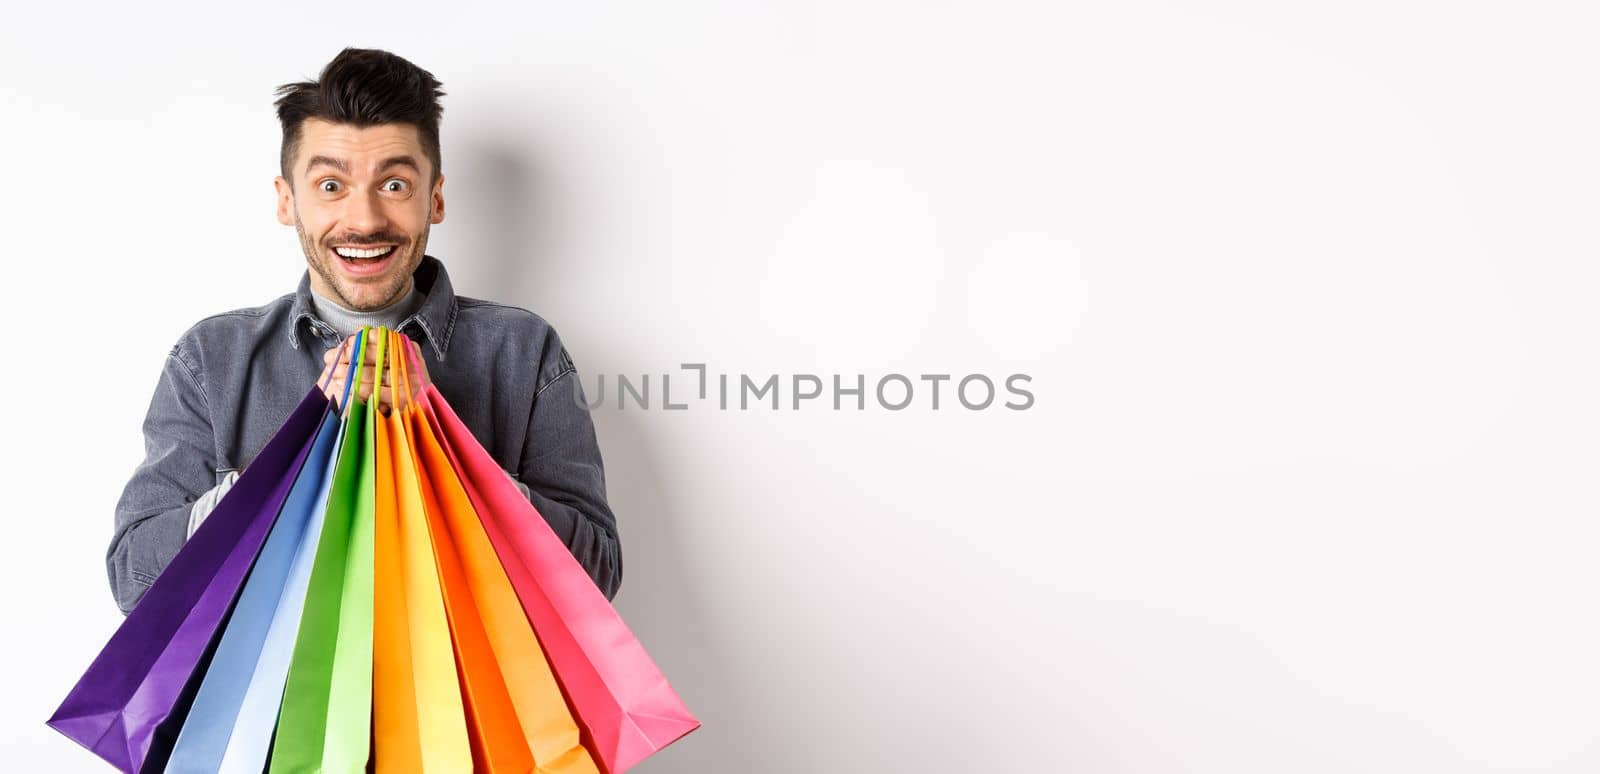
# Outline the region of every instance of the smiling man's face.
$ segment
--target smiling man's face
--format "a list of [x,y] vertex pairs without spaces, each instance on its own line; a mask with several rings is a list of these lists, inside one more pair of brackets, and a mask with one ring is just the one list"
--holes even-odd
[[305,120],[292,168],[293,184],[280,176],[274,179],[278,194],[278,219],[282,224],[295,226],[310,269],[313,290],[351,310],[375,310],[393,303],[411,289],[411,275],[425,254],[430,225],[444,220],[443,175],[430,187],[431,163],[423,151],[415,125],[401,123],[359,127],[316,119]]

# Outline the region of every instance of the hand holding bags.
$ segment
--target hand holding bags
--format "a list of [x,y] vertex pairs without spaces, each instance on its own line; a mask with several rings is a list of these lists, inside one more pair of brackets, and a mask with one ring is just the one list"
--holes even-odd
[[[67,697],[49,723],[124,771],[334,772],[475,770],[586,774],[621,772],[699,726],[576,559],[431,385],[414,400],[409,367],[417,356],[405,336],[379,328],[356,336],[350,374],[372,361],[374,397],[352,396],[349,375],[340,414],[318,388],[307,396],[172,562]],[[386,414],[378,405],[386,380],[395,403]]]

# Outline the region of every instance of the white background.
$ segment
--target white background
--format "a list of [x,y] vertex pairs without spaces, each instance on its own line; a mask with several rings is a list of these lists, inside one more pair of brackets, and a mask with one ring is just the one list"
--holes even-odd
[[897,3],[371,4],[347,12],[312,3],[9,9],[0,42],[8,341],[3,657],[7,677],[0,724],[6,771],[107,770],[43,723],[119,622],[102,565],[117,496],[141,453],[140,422],[167,349],[195,319],[291,292],[305,265],[292,231],[272,218],[279,135],[271,88],[314,75],[344,45],[390,48],[445,82],[443,147],[448,215],[431,242],[464,293],[528,307],[554,323],[588,384],[705,361],[714,374],[1031,373],[1032,410],[909,407],[833,412],[829,401],[775,411],[595,410],[627,560],[617,605],[704,727],[640,766],[638,772],[1575,772],[1600,770],[1600,626],[1596,622],[1600,369],[1596,368],[1597,20],[1585,3]]

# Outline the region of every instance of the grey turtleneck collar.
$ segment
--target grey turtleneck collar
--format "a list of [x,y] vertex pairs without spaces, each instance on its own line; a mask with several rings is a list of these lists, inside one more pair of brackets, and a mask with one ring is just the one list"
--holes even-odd
[[365,326],[379,326],[397,330],[400,323],[420,308],[426,297],[416,290],[414,281],[407,294],[389,306],[374,311],[359,311],[347,309],[312,289],[310,294],[313,310],[320,319],[333,327],[342,338],[351,336]]

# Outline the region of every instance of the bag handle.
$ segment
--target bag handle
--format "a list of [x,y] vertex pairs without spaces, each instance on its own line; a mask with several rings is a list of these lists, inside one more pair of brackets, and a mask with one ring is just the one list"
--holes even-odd
[[409,410],[412,402],[409,368],[402,352],[407,350],[406,343],[410,340],[398,331],[391,331],[392,348],[390,351],[391,387],[393,387],[394,372],[397,370],[403,386],[405,398],[405,410]]
[[[420,362],[421,354],[420,345],[413,340],[407,339],[407,344],[405,357],[405,361],[408,373],[415,371],[420,373],[422,367]],[[422,383],[420,377],[417,387],[419,393],[426,389],[426,385]]]
[[[374,388],[369,400],[376,404],[380,399],[383,382],[383,376],[387,347],[388,329],[382,327],[368,328],[376,342],[377,349],[373,364],[373,370]],[[392,375],[390,380],[392,388]]]
[[341,416],[349,414],[349,400],[353,385],[353,379],[357,375],[358,369],[365,352],[366,329],[364,326],[355,336],[352,355],[346,375],[344,392],[340,402]]
[[[329,368],[326,373],[318,383],[319,390],[325,392],[328,385],[330,383],[335,369]],[[347,340],[341,342],[339,350],[339,356],[344,356],[347,346],[351,343]]]

